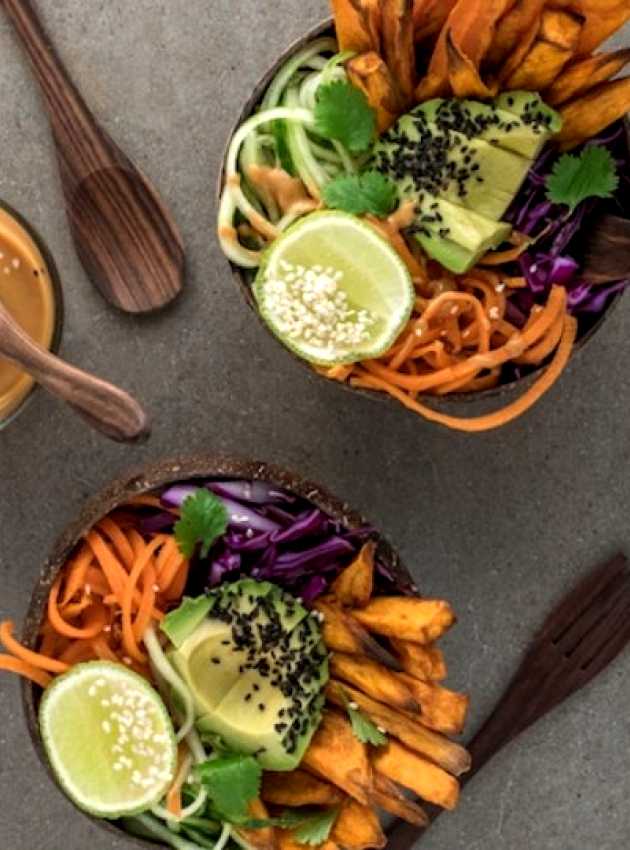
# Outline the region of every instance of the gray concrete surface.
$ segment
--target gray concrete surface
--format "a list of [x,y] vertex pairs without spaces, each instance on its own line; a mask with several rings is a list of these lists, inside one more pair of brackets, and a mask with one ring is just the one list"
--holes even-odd
[[[191,265],[186,294],[172,311],[144,322],[120,316],[107,307],[87,282],[70,244],[48,131],[38,95],[7,23],[0,16],[0,196],[29,217],[51,243],[64,279],[67,307],[64,355],[136,391],[156,417],[153,438],[144,448],[128,449],[105,443],[43,393],[0,439],[0,617],[22,618],[33,582],[55,536],[93,490],[128,466],[172,452],[218,449],[290,465],[323,482],[374,520],[400,549],[426,593],[452,599],[461,619],[447,645],[452,685],[472,691],[471,733],[490,710],[551,603],[594,563],[622,547],[630,551],[629,401],[630,297],[589,350],[573,364],[559,386],[526,418],[498,433],[469,438],[439,430],[397,409],[365,399],[352,399],[332,385],[311,379],[251,319],[230,279],[214,237],[214,185],[226,136],[252,86],[278,53],[325,13],[325,0],[283,0],[278,4],[245,0],[42,0],[38,4],[64,57],[94,109],[125,148],[157,182],[184,231]],[[459,811],[442,819],[422,845],[430,850],[626,850],[630,844],[630,655],[629,651],[590,688],[555,713],[490,765],[468,790]],[[125,838],[113,839],[74,810],[42,773],[25,732],[17,682],[5,675],[0,680],[0,850],[124,850]]]

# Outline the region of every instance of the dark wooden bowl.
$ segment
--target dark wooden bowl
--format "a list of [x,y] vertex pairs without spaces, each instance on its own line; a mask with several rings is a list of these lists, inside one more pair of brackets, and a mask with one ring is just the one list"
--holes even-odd
[[[70,524],[53,547],[52,553],[43,568],[32,596],[24,625],[23,639],[26,646],[35,649],[50,590],[60,571],[84,535],[104,516],[133,497],[176,482],[214,477],[266,481],[286,489],[311,502],[348,528],[357,528],[366,524],[366,520],[348,505],[317,484],[305,479],[298,474],[270,464],[217,455],[197,455],[170,458],[150,466],[142,467],[112,482],[85,505],[78,519]],[[22,686],[23,706],[29,733],[37,754],[52,781],[57,785],[57,780],[50,768],[40,736],[37,715],[40,689],[24,679]],[[391,545],[384,538],[378,537],[378,554],[385,565],[404,583],[413,583],[410,574]],[[111,835],[125,836],[130,844],[144,848],[160,846],[125,834],[111,822],[90,818]],[[91,816],[76,810],[86,817]]]
[[[488,409],[496,407],[497,402],[505,406],[528,389],[539,376],[541,368],[522,378],[478,393],[457,393],[444,397],[425,395],[421,400],[428,401],[433,409],[461,413],[463,404],[481,401],[489,401]],[[292,44],[263,76],[245,105],[229,137],[223,160],[224,164],[231,139],[238,129],[257,109],[269,85],[280,69],[291,57],[313,40],[325,35],[334,36],[333,20],[328,18]],[[259,312],[251,288],[253,273],[228,261],[233,278],[247,305],[267,331],[271,333]],[[597,334],[617,306],[624,293],[618,293],[611,301],[606,310],[579,339],[574,348],[572,359],[584,350],[593,337]],[[347,383],[333,382],[347,392],[370,398],[400,409],[406,410],[398,401],[381,392],[351,387]],[[289,350],[272,334],[275,341],[292,357],[298,361],[313,381],[332,381],[318,373],[305,361]],[[219,202],[224,186],[224,167],[219,175],[217,202]]]

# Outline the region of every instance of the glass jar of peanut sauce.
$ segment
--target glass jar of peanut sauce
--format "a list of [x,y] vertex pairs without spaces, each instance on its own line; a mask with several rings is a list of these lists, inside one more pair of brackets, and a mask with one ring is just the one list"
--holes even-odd
[[[60,345],[63,323],[63,300],[59,278],[52,257],[36,231],[16,212],[0,200],[0,302],[32,338],[43,347],[56,353]],[[30,399],[36,386],[32,378],[10,362],[0,357],[0,431],[16,418]]]

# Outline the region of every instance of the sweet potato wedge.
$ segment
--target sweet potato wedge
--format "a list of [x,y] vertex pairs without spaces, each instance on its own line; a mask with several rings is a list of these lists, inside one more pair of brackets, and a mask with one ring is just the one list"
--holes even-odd
[[447,676],[447,670],[443,652],[438,648],[432,645],[425,646],[407,641],[391,638],[390,642],[396,655],[400,660],[405,672],[416,678],[427,681],[443,681]]
[[529,42],[521,56],[527,55],[539,30],[541,16],[547,0],[518,0],[515,4],[507,11],[499,21],[496,27],[491,45],[487,53],[486,60],[492,67],[501,67],[515,51],[522,45],[523,39],[528,38]]
[[590,54],[612,35],[620,29],[630,18],[630,4],[625,0],[553,0],[553,7],[567,9],[583,17],[585,21],[577,50],[577,56],[586,56]]
[[265,771],[263,775],[261,794],[262,800],[273,805],[296,807],[315,805],[320,806],[333,806],[341,804],[346,797],[342,791],[334,786],[302,770],[298,769],[288,773],[280,773]]
[[349,79],[357,88],[363,91],[367,98],[369,103],[376,112],[377,120],[377,127],[379,134],[384,132],[392,126],[405,108],[402,96],[398,90],[390,70],[380,56],[375,52],[368,52],[351,59],[346,66]]
[[568,66],[564,70],[544,94],[545,102],[552,106],[559,106],[574,98],[585,94],[596,85],[611,79],[619,73],[630,61],[630,49],[624,49],[613,52],[600,54],[574,61]]
[[331,6],[340,50],[348,50],[361,52],[379,49],[379,42],[375,40],[376,36],[373,30],[373,21],[363,0],[331,0]]
[[456,4],[458,0],[414,0],[413,9],[414,33],[416,43],[422,42],[440,32],[453,8]]
[[429,820],[427,814],[418,803],[408,798],[397,784],[379,772],[374,771],[374,787],[372,793],[372,800],[374,804],[385,811],[398,817],[415,826],[422,827],[428,826]]
[[305,754],[301,766],[345,791],[348,795],[362,804],[367,805],[372,787],[372,773],[366,746],[354,736],[349,721],[339,712],[328,709],[323,712],[322,721]]
[[575,55],[582,27],[582,20],[568,12],[553,9],[544,11],[541,20],[540,31],[530,51],[520,64],[505,81],[505,88],[510,89],[522,89],[534,91],[540,91],[551,85],[567,64]]
[[395,737],[409,748],[417,752],[454,775],[458,776],[468,771],[471,765],[470,755],[461,745],[422,725],[416,720],[372,699],[354,688],[332,680],[327,684],[326,695],[328,701],[341,708],[345,708],[345,697],[356,702],[375,724],[385,729],[388,735]]
[[410,104],[413,98],[416,82],[416,65],[413,18],[413,0],[381,0],[382,55],[406,103]]
[[453,625],[456,619],[453,611],[448,602],[439,600],[395,597],[379,597],[374,599],[363,609],[354,611],[353,615],[360,624],[374,633],[423,644],[433,643]]
[[432,729],[447,734],[459,734],[463,731],[469,707],[469,696],[452,691],[434,683],[423,682],[405,673],[395,675],[404,682],[421,707],[420,722]]
[[[279,844],[279,831],[272,827],[267,827],[259,829],[245,829],[238,827],[237,831],[245,840],[250,845],[257,850],[278,850]],[[267,819],[269,816],[268,810],[262,800],[258,799],[251,802],[248,807],[250,816],[257,819]]]
[[[296,841],[292,830],[278,830],[279,850],[309,850],[310,845],[305,845]],[[339,850],[338,845],[333,841],[329,839],[322,844],[318,846],[318,850]]]
[[445,771],[414,753],[395,741],[390,741],[388,745],[375,750],[372,755],[372,761],[375,771],[410,790],[426,801],[450,810],[456,807],[459,797],[459,782]]
[[362,805],[349,798],[342,806],[331,833],[331,839],[345,850],[368,850],[368,848],[383,848],[386,844],[386,838],[383,832],[378,816],[370,806]]
[[458,97],[491,97],[497,89],[493,82],[482,79],[482,63],[492,43],[496,26],[501,17],[512,5],[515,0],[459,0],[452,10],[441,32],[427,72],[416,90],[416,99],[420,102],[434,97],[454,95]]
[[368,659],[341,653],[333,653],[329,663],[331,675],[338,680],[346,682],[352,685],[374,699],[402,710],[410,712],[420,712],[420,706],[411,691],[400,677],[402,674],[393,673],[377,663]]
[[315,604],[314,608],[323,615],[322,630],[324,642],[330,650],[351,654],[364,655],[376,661],[393,670],[402,670],[401,665],[394,656],[378,643],[360,623],[350,614],[342,610],[333,598],[327,597],[321,597]]
[[376,544],[371,540],[363,546],[358,556],[337,578],[331,586],[331,592],[341,604],[348,607],[361,608],[368,604],[372,595],[374,584],[374,568]]
[[560,110],[564,123],[563,128],[558,137],[563,149],[569,149],[596,135],[615,121],[624,116],[630,109],[630,77],[603,83],[590,90],[587,94],[569,102]]

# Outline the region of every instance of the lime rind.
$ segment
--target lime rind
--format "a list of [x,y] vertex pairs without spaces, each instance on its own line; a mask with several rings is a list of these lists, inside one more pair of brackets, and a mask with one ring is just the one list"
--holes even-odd
[[[406,265],[386,239],[370,225],[351,215],[336,211],[321,211],[312,213],[296,222],[267,249],[253,286],[253,290],[260,314],[273,334],[290,350],[299,357],[315,365],[329,367],[354,363],[362,360],[378,358],[392,347],[410,319],[414,304],[415,292],[412,280]],[[302,340],[293,340],[279,327],[276,315],[266,307],[265,288],[270,279],[269,271],[280,263],[290,246],[310,233],[319,231],[323,223],[336,230],[335,237],[339,245],[343,245],[343,228],[349,228],[362,239],[367,250],[372,251],[382,265],[389,268],[391,275],[383,285],[383,293],[380,306],[395,301],[394,309],[379,317],[379,333],[364,344],[343,352],[310,346]],[[369,277],[371,264],[367,262],[363,273]],[[371,308],[370,304],[356,306]]]
[[[172,783],[177,767],[177,746],[171,717],[159,694],[145,679],[122,665],[108,662],[88,662],[76,666],[53,682],[44,693],[39,710],[40,732],[51,767],[62,789],[78,808],[98,818],[111,819],[135,815],[147,810],[162,799]],[[133,747],[145,755],[133,755]],[[115,713],[123,719],[116,722]]]

